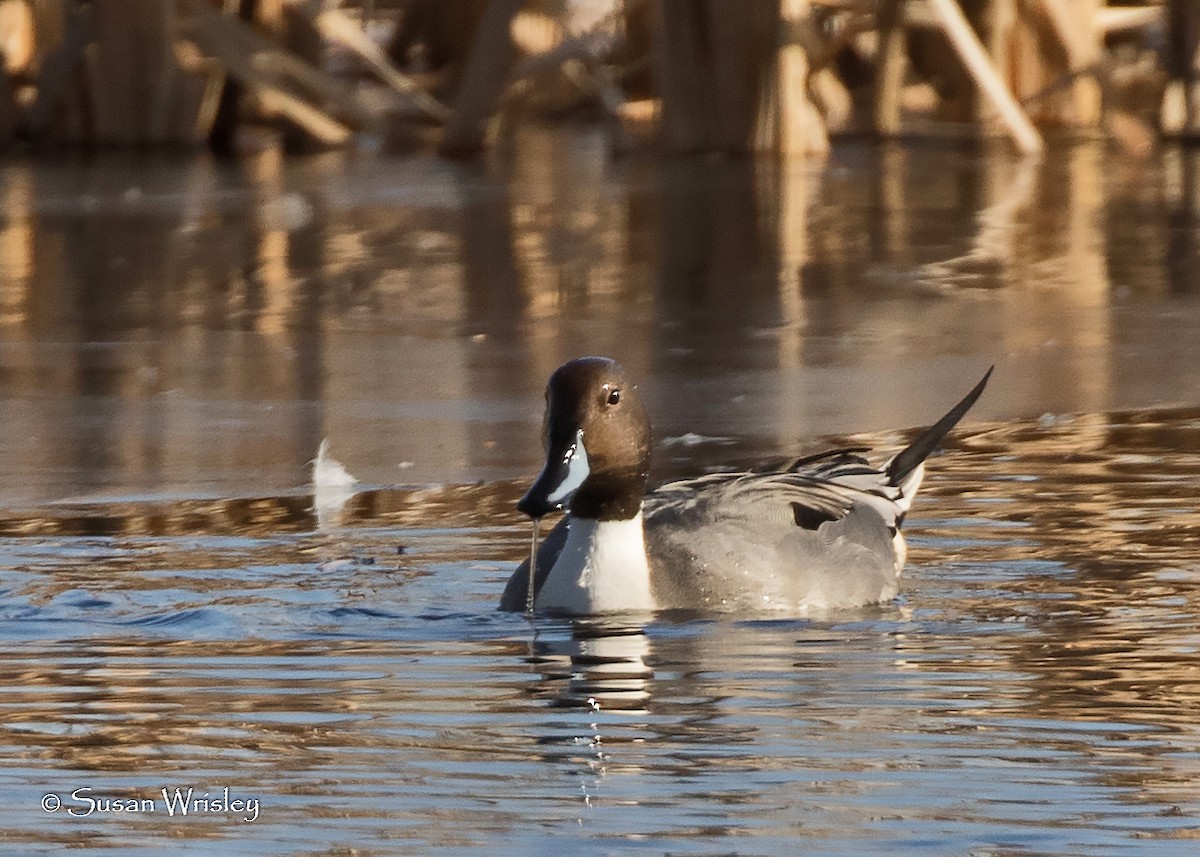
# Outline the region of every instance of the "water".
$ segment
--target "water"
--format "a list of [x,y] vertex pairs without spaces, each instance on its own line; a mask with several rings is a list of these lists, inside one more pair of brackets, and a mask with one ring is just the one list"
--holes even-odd
[[[1036,166],[951,150],[843,149],[829,166],[606,164],[592,136],[538,132],[521,139],[509,160],[475,172],[429,162],[257,161],[238,171],[205,161],[6,164],[0,283],[0,485],[0,851],[16,854],[248,853],[261,855],[579,853],[1191,855],[1200,833],[1200,350],[1192,153],[1134,165],[1086,145]],[[493,610],[509,571],[528,551],[529,529],[512,508],[537,467],[540,385],[561,359],[590,350],[615,354],[642,380],[657,429],[656,472],[661,478],[801,453],[820,435],[894,451],[911,427],[937,417],[995,361],[995,382],[931,471],[908,523],[911,551],[900,600],[874,609],[785,619],[662,617],[644,626],[526,619]],[[305,468],[321,439],[363,484],[341,509],[314,509]],[[162,790],[188,790],[243,803],[169,817]],[[88,811],[87,798],[151,801],[132,811]]]

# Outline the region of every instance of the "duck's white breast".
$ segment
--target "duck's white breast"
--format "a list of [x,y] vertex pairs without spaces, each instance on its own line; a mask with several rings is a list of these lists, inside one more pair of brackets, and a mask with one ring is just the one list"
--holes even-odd
[[602,521],[573,517],[569,519],[567,539],[536,599],[536,609],[575,614],[644,611],[653,610],[655,606],[650,585],[650,574],[644,539],[641,510],[633,519],[621,521]]

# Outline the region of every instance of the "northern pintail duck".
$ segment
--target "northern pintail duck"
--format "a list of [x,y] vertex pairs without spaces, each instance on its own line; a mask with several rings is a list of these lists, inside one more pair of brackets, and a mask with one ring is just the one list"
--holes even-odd
[[[900,528],[923,478],[925,460],[980,396],[992,370],[942,418],[881,467],[871,466],[862,448],[836,449],[802,458],[777,471],[721,473],[670,483],[646,493],[651,451],[651,426],[636,389],[620,366],[609,358],[585,357],[565,363],[548,379],[545,437],[548,456],[540,475],[518,504],[518,510],[535,519],[564,507],[568,512],[538,547],[534,608],[540,611],[572,615],[675,609],[732,612],[795,612],[860,606],[888,601],[895,596],[907,549]],[[511,576],[500,601],[502,610],[519,611],[526,607],[529,566],[528,559]]]

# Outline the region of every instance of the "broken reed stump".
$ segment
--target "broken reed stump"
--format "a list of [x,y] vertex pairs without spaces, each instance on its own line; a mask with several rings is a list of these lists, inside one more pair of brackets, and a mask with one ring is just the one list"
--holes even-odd
[[1189,140],[1200,139],[1200,17],[1200,5],[1193,0],[1168,0],[1166,31],[1166,68],[1171,81],[1163,107],[1162,125],[1167,133]]
[[780,10],[779,0],[745,0],[735,6],[716,0],[662,0],[656,4],[655,49],[655,69],[661,104],[661,145],[665,151],[675,154],[710,152],[746,153],[761,148],[771,136],[762,129],[779,34]]
[[88,143],[106,145],[195,145],[203,140],[195,126],[195,117],[206,86],[205,78],[185,71],[175,52],[175,5],[161,0],[97,0],[89,4],[71,4],[41,0],[33,7],[38,72],[34,81],[37,96],[18,119],[19,130],[25,137],[59,143]]
[[508,76],[516,56],[510,29],[512,21],[522,4],[522,0],[489,0],[476,29],[469,54],[453,104],[452,111],[443,133],[440,149],[443,154],[454,156],[474,155],[483,147],[488,119],[493,115],[508,81]]
[[197,142],[181,130],[178,113],[183,102],[191,102],[189,109],[195,111],[198,93],[178,67],[174,54],[174,8],[161,0],[97,0],[94,4],[93,50],[86,53],[83,59],[89,110],[92,121],[92,139],[99,144],[128,145],[140,143]]
[[790,155],[824,154],[829,148],[829,139],[825,123],[809,93],[812,67],[808,53],[800,38],[800,32],[811,9],[809,0],[782,0],[781,10],[782,16],[781,25],[783,37],[780,41],[774,97],[772,105],[775,130],[774,148],[781,154]]
[[[1091,130],[1099,127],[1101,96],[1097,65],[1102,51],[1101,34],[1096,22],[1104,0],[971,0],[962,4],[967,16],[981,36],[1002,81],[1032,121],[1040,126]],[[975,107],[977,120],[985,122],[995,115],[993,105],[988,98],[978,98]]]
[[879,136],[888,137],[900,134],[901,98],[905,74],[908,68],[905,35],[903,24],[903,0],[883,0],[877,15],[879,40],[873,72],[872,93],[872,128]]
[[985,49],[959,6],[952,0],[927,0],[948,38],[980,91],[995,109],[1018,147],[1024,154],[1036,154],[1042,151],[1043,146],[1041,138],[989,58]]

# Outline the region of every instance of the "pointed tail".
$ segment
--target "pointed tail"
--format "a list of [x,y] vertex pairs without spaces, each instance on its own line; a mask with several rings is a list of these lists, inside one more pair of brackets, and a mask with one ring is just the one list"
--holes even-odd
[[890,484],[901,488],[902,498],[900,504],[905,512],[923,477],[923,463],[948,433],[962,418],[981,395],[994,369],[994,364],[971,391],[947,413],[933,425],[927,429],[912,443],[891,459],[886,468],[886,474]]

